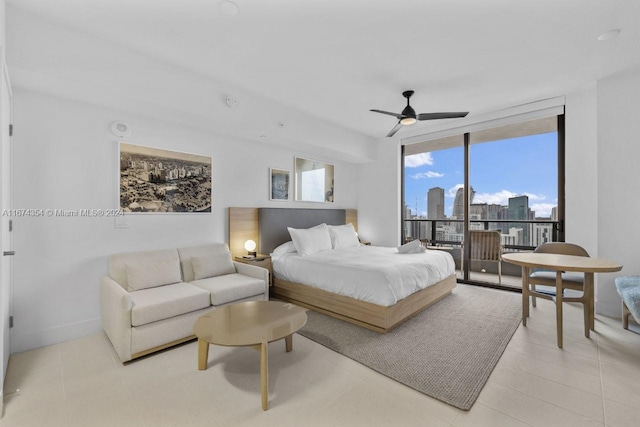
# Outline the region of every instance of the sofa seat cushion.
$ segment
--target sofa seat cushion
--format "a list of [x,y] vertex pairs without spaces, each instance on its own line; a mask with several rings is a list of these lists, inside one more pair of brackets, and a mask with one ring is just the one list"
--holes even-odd
[[227,303],[265,293],[266,289],[266,285],[264,280],[251,277],[235,273],[198,280],[190,282],[191,284],[209,292],[211,296],[211,304],[215,306]]
[[210,300],[209,293],[202,289],[184,282],[178,283],[131,292],[130,295],[133,305],[131,317],[132,319],[132,326],[139,326],[202,309],[210,306]]

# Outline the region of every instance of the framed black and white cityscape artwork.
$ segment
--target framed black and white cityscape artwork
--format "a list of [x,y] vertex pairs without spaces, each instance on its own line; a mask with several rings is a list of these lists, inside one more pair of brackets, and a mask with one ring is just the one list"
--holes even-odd
[[281,169],[270,168],[270,200],[274,200],[285,201],[289,200],[290,171]]
[[212,157],[186,153],[119,142],[119,202],[120,210],[126,213],[194,213],[211,212],[212,200]]

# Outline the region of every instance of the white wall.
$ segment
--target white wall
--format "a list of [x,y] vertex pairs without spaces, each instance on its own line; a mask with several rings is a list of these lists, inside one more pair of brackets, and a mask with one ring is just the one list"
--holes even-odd
[[[225,81],[218,81],[193,71],[186,63],[168,63],[166,59],[143,54],[125,42],[121,44],[80,32],[72,28],[25,11],[11,4],[7,9],[7,58],[13,86],[147,116],[165,122],[232,136],[236,138],[307,152],[311,155],[330,155],[351,162],[368,161],[371,144],[369,137],[281,104],[279,99],[269,99]],[[230,95],[239,100],[235,108],[229,108],[224,100]],[[241,64],[218,65],[233,67]]]
[[3,51],[2,55],[4,56],[4,49],[6,45],[6,0],[0,0],[0,46]]
[[565,97],[565,136],[566,142],[565,155],[566,159],[565,170],[565,201],[566,215],[565,240],[579,245],[585,248],[591,256],[598,256],[597,236],[598,218],[597,190],[598,186],[597,173],[597,124],[596,91],[595,86],[582,92],[570,94]]
[[306,152],[270,147],[144,118],[125,112],[29,91],[17,89],[15,93],[14,207],[20,209],[106,209],[117,207],[116,183],[119,163],[116,152],[116,138],[109,131],[110,122],[120,120],[130,124],[132,135],[126,140],[132,143],[213,156],[213,212],[208,214],[167,214],[127,216],[129,229],[115,229],[113,218],[15,217],[14,302],[15,324],[12,351],[17,352],[73,338],[101,330],[99,287],[100,277],[107,273],[107,255],[118,252],[166,248],[227,240],[227,206],[267,206],[301,208],[356,208],[357,166],[330,158],[317,158],[335,164],[336,202],[331,205],[295,202],[269,202],[268,197],[269,166],[293,170],[294,155],[305,156]]
[[377,141],[377,152],[374,161],[367,163],[358,166],[358,232],[362,239],[371,241],[375,246],[398,246],[400,242],[401,219],[400,214],[401,193],[400,148],[398,139],[385,138]]
[[637,222],[640,209],[640,199],[637,188],[640,182],[640,119],[640,70],[631,73],[607,78],[599,81],[597,87],[597,128],[598,142],[597,157],[598,161],[597,168],[598,187],[597,196],[598,222],[598,256],[613,259],[625,265],[621,273],[599,275],[597,291],[597,307],[599,313],[620,316],[620,299],[615,289],[614,278],[619,275],[640,275],[640,227]]

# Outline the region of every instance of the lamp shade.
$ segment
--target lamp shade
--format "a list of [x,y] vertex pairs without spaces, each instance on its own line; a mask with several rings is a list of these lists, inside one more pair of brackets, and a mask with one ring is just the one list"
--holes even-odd
[[252,252],[255,251],[256,247],[256,242],[252,240],[248,240],[244,243],[244,247],[248,252]]

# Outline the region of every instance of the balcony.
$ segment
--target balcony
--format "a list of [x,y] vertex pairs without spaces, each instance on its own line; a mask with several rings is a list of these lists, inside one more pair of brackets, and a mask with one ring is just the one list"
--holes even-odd
[[[465,279],[465,272],[461,270],[464,234],[462,230],[464,221],[460,220],[443,219],[439,220],[419,219],[404,219],[404,242],[420,239],[427,249],[448,251],[454,258],[458,280],[462,282],[491,286],[499,286],[497,262],[487,261],[464,262],[465,269],[469,271]],[[502,243],[503,253],[526,251],[532,251],[542,243],[558,241],[559,222],[550,220],[509,220],[487,219],[477,220],[469,220],[469,226],[471,230],[500,230],[502,234]],[[522,289],[521,268],[514,265],[502,262],[502,286],[507,288]]]

